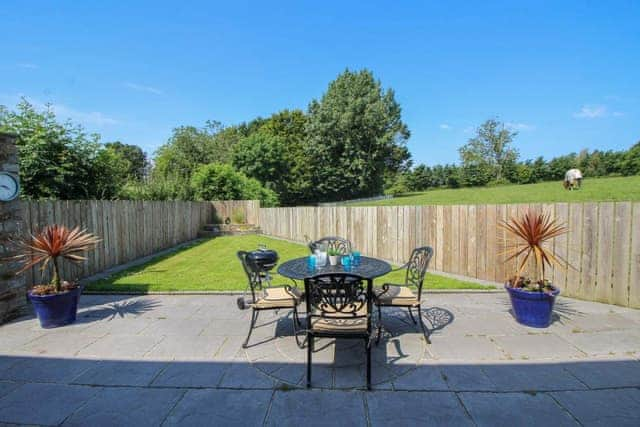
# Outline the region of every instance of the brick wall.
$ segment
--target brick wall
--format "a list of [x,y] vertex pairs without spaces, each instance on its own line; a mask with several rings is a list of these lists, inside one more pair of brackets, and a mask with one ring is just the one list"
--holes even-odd
[[[22,233],[24,228],[22,206],[18,199],[10,202],[0,202],[0,324],[23,313],[27,305],[26,294],[26,283],[24,275],[15,275],[19,265],[7,258],[13,255],[9,241],[12,237]],[[7,134],[0,133],[0,170],[11,173],[17,176],[19,171],[18,166],[17,149],[14,136]]]

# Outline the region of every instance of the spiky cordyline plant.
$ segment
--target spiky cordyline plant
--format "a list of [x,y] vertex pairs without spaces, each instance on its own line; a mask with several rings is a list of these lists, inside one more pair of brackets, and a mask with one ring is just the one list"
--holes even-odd
[[51,263],[53,267],[53,273],[50,285],[54,287],[56,293],[61,291],[61,280],[59,266],[59,259],[63,258],[73,263],[78,263],[86,259],[83,254],[92,249],[100,241],[96,236],[77,227],[70,229],[61,225],[49,225],[36,234],[17,241],[18,246],[24,251],[15,258],[27,260],[20,272],[41,263],[41,272]]
[[538,284],[545,286],[545,272],[547,266],[566,264],[564,260],[553,254],[551,250],[544,246],[545,242],[567,232],[567,228],[560,224],[547,213],[529,209],[522,217],[514,218],[501,222],[499,226],[515,237],[515,242],[507,246],[507,248],[502,254],[507,255],[506,262],[519,256],[523,255],[515,275],[511,282],[512,286],[517,286],[519,281],[524,281],[521,274],[529,260],[533,257],[536,268],[536,274],[540,274]]

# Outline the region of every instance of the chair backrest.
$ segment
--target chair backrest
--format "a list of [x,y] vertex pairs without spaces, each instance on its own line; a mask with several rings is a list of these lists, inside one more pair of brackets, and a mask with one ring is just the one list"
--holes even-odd
[[428,246],[415,248],[412,252],[409,262],[407,263],[406,270],[405,284],[408,286],[415,286],[418,290],[418,300],[420,300],[425,275],[434,252],[432,247]]
[[341,237],[331,236],[327,236],[317,240],[309,242],[308,246],[311,252],[314,253],[314,250],[321,244],[325,245],[327,250],[332,249],[340,251],[343,254],[347,254],[351,252],[351,242],[347,239]]
[[259,267],[249,258],[247,256],[249,252],[243,251],[238,251],[237,254],[238,257],[248,278],[248,285],[251,290],[253,304],[257,301],[256,298],[256,291],[262,290],[262,280]]
[[339,319],[354,319],[367,318],[367,330],[370,330],[371,323],[372,291],[372,280],[364,278],[358,275],[345,273],[327,273],[316,275],[305,279],[305,293],[308,327],[311,328],[312,318]]

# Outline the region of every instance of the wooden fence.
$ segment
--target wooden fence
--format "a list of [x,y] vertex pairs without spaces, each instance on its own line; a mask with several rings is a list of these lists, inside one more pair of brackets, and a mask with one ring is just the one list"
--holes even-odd
[[[257,222],[259,202],[255,201],[194,202],[182,201],[89,201],[22,201],[22,206],[26,232],[33,233],[45,226],[54,223],[85,228],[102,239],[96,248],[88,254],[88,259],[79,265],[61,264],[64,277],[71,279],[82,278],[196,238],[198,232],[204,224],[214,222],[214,218],[225,218],[234,212],[241,211],[247,220]],[[26,272],[28,284],[41,282],[42,278],[38,269],[34,268]]]
[[551,204],[355,207],[305,207],[261,209],[259,224],[265,234],[300,242],[305,242],[305,235],[315,238],[327,235],[346,236],[365,254],[386,259],[399,264],[405,262],[414,247],[428,244],[434,247],[435,253],[431,266],[434,270],[499,282],[516,272],[516,260],[504,263],[505,232],[497,227],[499,222],[520,214],[531,208],[545,210],[567,225],[570,232],[550,242],[556,252],[574,267],[569,269],[555,268],[549,276],[565,295],[588,300],[640,308],[640,203],[624,202],[606,203],[569,204],[565,203]]

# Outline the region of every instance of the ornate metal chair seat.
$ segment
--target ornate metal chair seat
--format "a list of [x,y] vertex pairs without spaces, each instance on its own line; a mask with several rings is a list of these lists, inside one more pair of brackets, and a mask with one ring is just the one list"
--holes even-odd
[[375,289],[376,299],[377,304],[385,306],[394,306],[413,307],[420,304],[418,297],[413,293],[409,287],[402,285],[387,283],[385,283],[382,288]]
[[276,309],[280,308],[285,309],[292,309],[301,303],[302,293],[296,288],[285,285],[281,287],[273,287],[264,289],[264,296],[257,299],[255,303],[249,303],[250,306],[260,309]]

